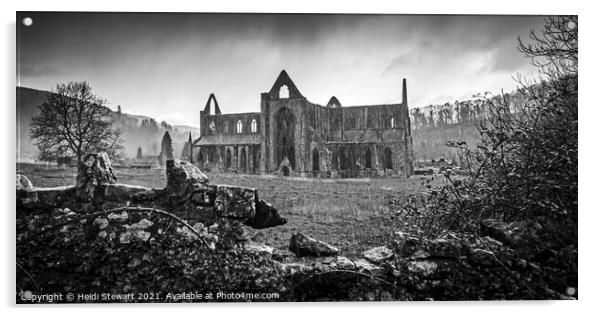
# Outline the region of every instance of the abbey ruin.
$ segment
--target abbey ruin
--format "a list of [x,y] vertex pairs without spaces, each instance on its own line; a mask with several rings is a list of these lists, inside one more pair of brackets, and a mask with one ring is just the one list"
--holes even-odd
[[405,78],[403,82],[401,103],[376,105],[348,106],[343,107],[336,97],[332,97],[325,106],[308,101],[300,92],[284,69],[268,92],[261,93],[261,111],[253,113],[222,114],[214,94],[210,95],[205,107],[200,113],[200,137],[193,142],[192,162],[204,170],[230,172],[264,174],[279,174],[285,176],[346,178],[351,177],[408,176],[412,173],[412,141]]

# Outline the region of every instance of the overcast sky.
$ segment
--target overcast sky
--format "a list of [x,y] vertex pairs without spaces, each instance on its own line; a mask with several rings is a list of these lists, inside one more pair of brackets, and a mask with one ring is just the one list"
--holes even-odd
[[[151,116],[173,124],[198,125],[198,111],[202,109],[210,93],[215,93],[223,113],[260,111],[260,93],[268,91],[281,70],[285,68],[302,94],[311,101],[325,105],[331,96],[336,96],[344,106],[401,102],[401,79],[407,78],[409,105],[413,107],[465,99],[477,92],[511,90],[517,86],[513,78],[517,73],[533,76],[536,71],[516,49],[517,37],[527,38],[531,29],[540,30],[544,17],[535,16],[303,15],[179,14],[56,13],[23,13],[18,16],[18,85],[50,91],[59,82],[87,80],[92,85],[94,92],[107,100],[113,110],[120,104],[124,112]],[[25,15],[33,19],[32,26],[24,26],[20,21]]]

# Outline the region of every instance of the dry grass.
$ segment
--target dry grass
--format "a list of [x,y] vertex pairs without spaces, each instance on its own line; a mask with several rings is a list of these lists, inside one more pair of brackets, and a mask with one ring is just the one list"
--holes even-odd
[[[422,185],[425,177],[358,179],[314,179],[232,174],[221,174],[207,173],[211,183],[217,183],[259,188],[259,197],[273,204],[288,221],[287,225],[261,230],[248,229],[249,235],[255,240],[265,242],[279,250],[286,251],[291,234],[297,232],[303,232],[340,248],[343,254],[354,257],[363,251],[375,246],[386,244],[394,231],[404,226],[392,217],[388,202],[393,196],[403,200],[408,194],[427,190]],[[25,174],[35,186],[56,186],[73,184],[76,173],[75,168],[63,168],[27,165],[17,165],[17,172]],[[120,183],[158,187],[162,187],[166,184],[165,170],[126,169],[116,168],[115,172]]]

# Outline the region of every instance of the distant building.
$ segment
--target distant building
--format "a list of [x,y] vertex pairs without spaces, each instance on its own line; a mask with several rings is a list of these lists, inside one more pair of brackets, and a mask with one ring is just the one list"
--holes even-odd
[[343,107],[334,95],[325,106],[309,102],[300,92],[284,69],[276,80],[270,91],[261,94],[261,111],[257,113],[222,114],[214,94],[210,95],[205,107],[200,113],[200,136],[193,144],[193,162],[204,170],[246,173],[276,173],[286,176],[317,177],[346,177],[409,176],[412,172],[412,144],[405,78],[402,83],[402,103],[392,104]]

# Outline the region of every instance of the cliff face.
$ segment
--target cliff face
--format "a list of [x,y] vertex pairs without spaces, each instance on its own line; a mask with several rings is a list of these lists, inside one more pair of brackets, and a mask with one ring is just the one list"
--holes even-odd
[[[161,137],[165,131],[169,131],[173,141],[174,152],[179,154],[185,143],[188,139],[188,134],[190,131],[195,139],[198,135],[198,128],[186,126],[172,126],[164,122],[158,123],[151,117],[124,113],[112,112],[111,115],[114,122],[114,127],[120,129],[124,148],[124,156],[132,158],[136,157],[138,147],[142,147],[143,155],[147,156],[152,155],[159,155]],[[16,162],[32,162],[36,161],[37,149],[30,136],[31,123],[31,119],[38,111],[39,107],[50,92],[23,87],[17,87],[17,103],[16,107],[17,131]]]

